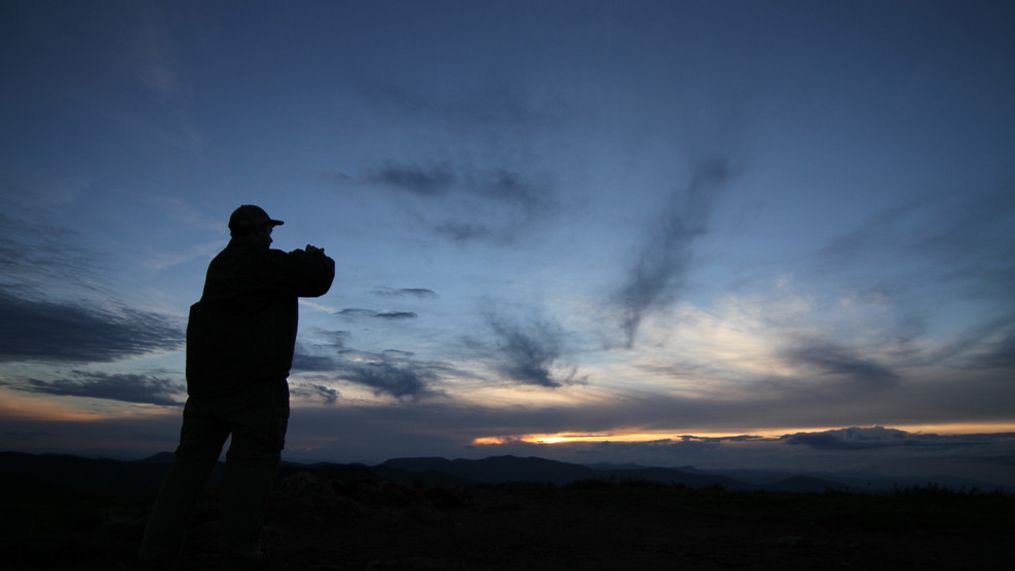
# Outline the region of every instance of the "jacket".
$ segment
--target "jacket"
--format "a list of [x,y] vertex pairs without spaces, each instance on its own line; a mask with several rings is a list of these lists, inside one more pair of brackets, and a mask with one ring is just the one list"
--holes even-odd
[[334,277],[335,262],[322,253],[309,253],[299,249],[289,253],[265,248],[239,240],[233,240],[210,263],[201,299],[191,306],[187,330],[186,367],[187,388],[189,396],[205,398],[235,394],[251,383],[271,379],[286,378],[292,366],[298,323],[298,297],[319,297],[329,290]]

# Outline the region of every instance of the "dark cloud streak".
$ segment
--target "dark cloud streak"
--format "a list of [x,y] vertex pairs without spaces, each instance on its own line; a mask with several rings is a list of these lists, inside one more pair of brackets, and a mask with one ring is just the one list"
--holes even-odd
[[821,450],[866,450],[897,447],[952,448],[972,446],[989,442],[983,435],[966,435],[940,436],[936,434],[916,434],[897,429],[876,426],[872,427],[854,427],[816,432],[796,433],[783,436],[779,439],[789,445],[802,445]]
[[375,316],[377,312],[372,310],[361,308],[346,308],[339,311],[338,314],[343,316],[350,317],[371,317]]
[[783,357],[795,364],[816,370],[821,374],[826,374],[848,379],[852,385],[875,389],[895,385],[901,378],[891,369],[872,360],[861,357],[848,348],[825,341],[815,340],[807,340],[783,352]]
[[429,385],[437,380],[437,375],[433,372],[424,367],[414,367],[383,361],[363,362],[342,361],[337,363],[336,375],[338,379],[366,386],[372,388],[377,395],[386,394],[401,399],[417,399],[425,395],[433,393]]
[[[154,313],[122,306],[102,307],[97,302],[81,300],[81,295],[109,294],[100,277],[107,270],[97,255],[79,245],[83,240],[78,233],[30,216],[16,219],[0,214],[0,362],[29,361],[54,362],[105,362],[156,351],[178,350],[183,344],[183,329],[170,318]],[[57,300],[52,298],[70,295],[75,297],[69,300]]]
[[85,304],[18,299],[0,291],[0,362],[24,361],[71,362],[108,362],[127,357],[159,351],[171,351],[181,349],[184,339],[183,330],[162,315],[128,308],[104,309]]
[[336,353],[323,355],[308,353],[303,346],[297,346],[292,369],[297,372],[323,373],[334,380],[349,382],[369,387],[378,395],[388,395],[399,399],[417,400],[423,397],[440,394],[430,386],[439,380],[441,371],[448,368],[439,364],[411,360],[412,353],[390,349],[380,353],[365,352],[347,348],[343,344]]
[[389,320],[396,320],[413,319],[419,316],[415,312],[405,311],[389,311],[379,312],[374,310],[359,308],[347,308],[338,312],[339,315],[350,317],[365,317]]
[[684,286],[692,255],[691,247],[696,240],[706,232],[706,224],[716,195],[733,177],[732,167],[726,159],[718,158],[693,164],[690,181],[686,188],[672,194],[656,221],[634,264],[629,270],[626,282],[615,297],[621,308],[621,326],[625,335],[627,348],[633,346],[637,331],[647,310],[670,303],[675,293]]
[[416,217],[438,235],[457,243],[480,241],[505,244],[513,241],[520,231],[558,212],[560,208],[553,190],[549,185],[536,182],[521,173],[505,168],[481,169],[466,165],[460,165],[453,168],[446,163],[433,163],[426,165],[389,161],[367,171],[360,179],[365,184],[389,191],[412,195],[428,201],[438,201],[447,219],[437,222],[421,210],[414,210]]
[[22,391],[54,395],[84,397],[112,400],[134,403],[151,404],[166,406],[178,406],[182,403],[173,398],[186,390],[183,386],[169,379],[160,377],[136,374],[110,374],[95,372],[73,371],[73,378],[50,381],[44,381],[36,379],[28,379],[22,384],[14,384],[12,387]]
[[76,232],[32,217],[14,218],[0,213],[0,289],[12,292],[39,292],[57,290],[69,287],[94,292],[104,292],[99,276],[104,272],[99,258],[93,253],[79,246],[83,238]]
[[321,399],[327,404],[334,404],[340,396],[340,392],[335,389],[319,383],[311,383],[302,382],[298,383],[290,383],[290,392],[292,396],[307,398],[317,398]]
[[557,388],[574,381],[576,369],[562,377],[552,371],[553,365],[561,357],[563,332],[559,328],[542,322],[534,321],[531,327],[524,329],[497,316],[489,316],[489,323],[497,338],[497,359],[494,365],[499,372],[514,382],[551,388]]
[[427,198],[441,196],[448,193],[456,181],[455,174],[445,165],[438,165],[422,166],[389,162],[368,172],[364,178],[364,182]]
[[405,297],[428,298],[434,298],[438,297],[437,293],[432,290],[424,288],[380,288],[372,291],[374,295],[389,297]]
[[417,318],[417,314],[415,312],[401,311],[391,311],[387,312],[379,312],[372,317],[381,319],[394,320],[413,319]]

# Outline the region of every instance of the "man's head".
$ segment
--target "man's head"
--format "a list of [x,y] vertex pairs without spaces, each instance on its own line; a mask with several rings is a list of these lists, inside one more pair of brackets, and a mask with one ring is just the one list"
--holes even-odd
[[246,239],[262,245],[267,248],[272,243],[271,236],[272,229],[276,226],[284,224],[282,220],[271,219],[263,209],[255,205],[244,204],[237,208],[230,217],[229,226],[232,238]]

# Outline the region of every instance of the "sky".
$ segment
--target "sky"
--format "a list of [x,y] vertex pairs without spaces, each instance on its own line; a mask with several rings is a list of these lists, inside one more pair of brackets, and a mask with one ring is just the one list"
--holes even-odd
[[578,461],[709,467],[787,467],[957,474],[1015,485],[1015,73],[1015,7],[1009,2],[722,1],[32,2],[1,0],[0,5],[0,415],[0,449],[140,457],[174,447],[186,394],[184,372],[187,308],[199,299],[208,262],[228,242],[227,217],[239,204],[256,203],[287,223],[274,232],[275,248],[324,247],[338,268],[329,294],[302,301],[286,455],[289,459],[374,462],[397,456],[481,457],[509,453]]

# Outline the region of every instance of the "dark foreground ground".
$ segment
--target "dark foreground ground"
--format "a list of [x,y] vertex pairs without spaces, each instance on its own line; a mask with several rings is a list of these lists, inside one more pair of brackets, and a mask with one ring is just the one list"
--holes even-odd
[[[697,490],[654,484],[577,483],[569,486],[513,485],[460,488],[403,485],[370,481],[332,482],[311,474],[297,474],[283,479],[271,502],[265,534],[266,569],[352,570],[357,569],[709,569],[717,568],[832,569],[1008,569],[1015,558],[1015,496],[953,493],[927,488],[887,495],[807,494]],[[118,497],[24,486],[3,491],[0,566],[6,569],[131,569],[151,499]],[[217,569],[215,500],[213,491],[195,515],[184,560],[178,568],[190,570]]]

